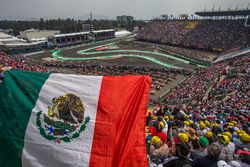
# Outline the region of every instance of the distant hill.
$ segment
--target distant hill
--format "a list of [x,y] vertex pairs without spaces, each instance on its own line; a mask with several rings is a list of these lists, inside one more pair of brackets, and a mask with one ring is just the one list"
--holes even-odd
[[[0,15],[0,20],[10,20],[25,21],[38,21],[41,19],[39,18],[27,18],[19,16],[4,18],[6,17],[1,17]],[[114,20],[115,18],[115,17],[113,18],[108,16],[100,15],[94,15],[93,13],[93,19],[100,20]],[[81,16],[73,17],[74,18],[72,19],[79,20],[87,20],[91,17],[90,16],[89,14],[85,14]],[[43,17],[44,20],[56,19],[58,18],[55,18]],[[59,17],[62,19],[67,19],[67,17]],[[68,17],[71,18],[72,18],[72,17]]]
[[27,18],[19,16],[14,16],[16,17],[11,17],[7,18],[3,17],[0,17],[0,20],[11,20],[24,21],[38,21],[41,19],[39,18]]

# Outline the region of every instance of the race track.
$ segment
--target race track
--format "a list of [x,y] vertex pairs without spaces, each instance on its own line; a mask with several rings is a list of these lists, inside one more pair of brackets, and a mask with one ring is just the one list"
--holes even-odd
[[[185,59],[166,54],[157,52],[155,51],[147,51],[139,50],[131,49],[133,50],[128,49],[124,50],[120,49],[116,49],[112,50],[112,48],[110,49],[108,48],[113,46],[117,43],[114,42],[92,47],[87,48],[82,50],[77,50],[77,54],[82,57],[67,57],[62,55],[61,52],[65,50],[66,49],[59,49],[52,51],[52,57],[60,60],[69,61],[77,61],[98,60],[103,60],[118,59],[126,57],[129,57],[143,59],[159,65],[163,66],[167,68],[181,69],[185,69],[184,67],[176,66],[177,65],[167,63],[160,60],[156,58],[148,56],[146,55],[152,55],[156,56],[160,58],[165,58],[173,60],[178,62],[174,64],[182,63],[187,64],[192,64],[190,63],[194,61],[192,60],[188,60],[186,57]],[[195,63],[196,66],[201,67],[206,67],[198,63]]]

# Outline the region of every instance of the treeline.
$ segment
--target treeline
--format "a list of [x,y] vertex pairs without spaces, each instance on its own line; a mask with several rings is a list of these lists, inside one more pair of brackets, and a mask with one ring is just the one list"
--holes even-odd
[[[18,21],[4,20],[0,20],[0,29],[12,29],[13,35],[19,35],[19,31],[21,31],[26,30],[31,28],[43,30],[60,30],[62,34],[63,33],[79,32],[82,31],[82,24],[89,24],[90,20],[83,21],[71,19],[59,19],[61,18],[50,20],[45,20],[42,18],[38,21]],[[140,27],[146,24],[142,21],[135,21],[131,24],[127,25],[117,22],[119,21],[113,20],[93,20],[92,23],[94,30],[109,29],[124,28],[128,30],[132,30],[134,26],[138,26]]]

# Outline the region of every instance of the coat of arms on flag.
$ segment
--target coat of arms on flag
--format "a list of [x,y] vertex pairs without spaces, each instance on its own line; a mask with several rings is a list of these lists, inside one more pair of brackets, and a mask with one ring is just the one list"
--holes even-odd
[[71,140],[80,136],[80,133],[84,131],[90,119],[88,115],[85,119],[84,116],[84,112],[85,110],[84,105],[80,98],[75,95],[71,93],[69,93],[64,96],[61,96],[57,98],[53,98],[52,101],[54,105],[52,107],[48,105],[48,114],[42,114],[42,111],[40,111],[35,115],[37,116],[36,121],[36,125],[37,125],[41,135],[47,139],[50,140],[54,141],[60,144],[62,140],[63,141],[66,142],[70,142]]

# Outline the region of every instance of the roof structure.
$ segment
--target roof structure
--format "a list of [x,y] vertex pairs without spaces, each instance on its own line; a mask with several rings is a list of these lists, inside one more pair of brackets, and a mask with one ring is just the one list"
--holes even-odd
[[13,38],[13,36],[7,34],[2,32],[0,32],[0,39],[2,39]]
[[[61,34],[57,34],[53,36],[56,38],[63,37],[72,36],[79,35],[90,34],[90,32],[77,32],[75,33],[71,33]],[[109,29],[105,30],[101,30],[93,31],[93,33],[95,33],[107,32],[116,31],[114,29]]]
[[250,14],[250,9],[246,9],[244,10],[235,10],[219,11],[207,11],[195,12],[196,15],[205,17],[208,16],[208,17],[211,16],[249,16]]
[[20,39],[14,36],[11,36],[11,35],[0,32],[0,42],[5,43],[3,44],[12,43],[25,43],[26,41],[22,39]]
[[35,42],[29,42],[29,43],[25,40],[18,38],[14,36],[11,36],[11,35],[0,32],[0,45],[3,45],[7,47],[12,47],[27,46],[25,47],[30,46],[32,46],[37,45],[43,43],[39,41]]
[[32,46],[42,44],[42,42],[33,42],[31,43],[12,43],[6,44],[6,46],[11,47],[24,46]]
[[98,30],[92,32],[94,33],[107,32],[116,31],[113,29],[108,29],[106,30]]
[[131,32],[124,30],[123,31],[119,31],[115,32],[115,36],[117,37],[121,37],[129,35],[131,35]]
[[73,33],[61,34],[57,34],[53,36],[57,38],[59,37],[63,37],[70,36],[80,35],[89,34],[89,32],[75,32],[77,33]]

